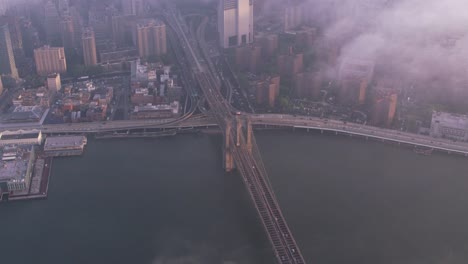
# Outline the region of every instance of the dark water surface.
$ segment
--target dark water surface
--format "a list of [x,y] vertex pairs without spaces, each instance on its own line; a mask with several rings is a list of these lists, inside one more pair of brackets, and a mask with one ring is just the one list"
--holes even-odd
[[[0,205],[0,263],[110,263],[114,264],[193,263],[274,263],[270,247],[240,179],[235,175],[226,175],[221,168],[220,138],[188,135],[155,140],[90,141],[83,157],[54,159],[48,200],[19,202]],[[309,263],[344,264],[459,264],[468,264],[468,159],[445,155],[421,156],[406,149],[342,137],[322,136],[303,133],[263,132],[258,134],[258,139],[268,171],[288,222]]]

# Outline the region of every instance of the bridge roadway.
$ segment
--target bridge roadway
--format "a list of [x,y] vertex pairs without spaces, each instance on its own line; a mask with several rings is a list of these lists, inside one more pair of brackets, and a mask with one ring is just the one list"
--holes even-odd
[[[167,13],[166,19],[173,29],[175,29],[184,48],[184,54],[189,58],[188,61],[196,61],[192,66],[201,89],[208,104],[211,110],[211,115],[224,133],[226,150],[232,154],[235,163],[241,175],[258,212],[262,223],[269,238],[275,255],[279,263],[284,264],[294,264],[305,263],[302,255],[296,243],[277,202],[273,190],[268,182],[268,176],[263,168],[262,160],[255,157],[253,153],[259,153],[257,146],[253,144],[249,147],[248,140],[243,137],[243,133],[235,134],[240,131],[233,130],[233,124],[239,123],[238,116],[232,114],[232,109],[229,103],[225,100],[220,91],[219,80],[206,62],[210,58],[201,58],[197,55],[204,52],[196,53],[191,44],[195,36],[188,36],[184,31],[182,26],[185,22],[180,20],[180,16],[172,10]],[[198,42],[199,46],[204,44]]]
[[451,153],[456,153],[468,156],[468,143],[462,142],[456,142],[451,140],[439,138],[435,138],[428,136],[381,128],[353,123],[346,123],[336,120],[330,120],[311,117],[276,114],[259,114],[250,116],[251,124],[261,125],[265,125],[283,127],[291,127],[318,130],[321,131],[328,131],[371,138],[423,147]]
[[153,120],[133,120],[111,121],[99,122],[77,123],[41,125],[32,125],[4,126],[0,126],[0,131],[26,129],[24,130],[37,129],[42,130],[43,133],[50,134],[82,134],[91,133],[112,132],[136,129],[165,128],[169,129],[186,128],[196,128],[218,126],[217,124],[207,117],[199,115],[195,115],[190,118],[184,119],[177,118]]
[[[462,142],[456,142],[449,140],[399,131],[352,123],[345,123],[341,121],[321,119],[314,117],[296,116],[281,114],[243,114],[243,116],[249,119],[254,126],[262,126],[292,128],[298,128],[322,131],[327,131],[364,137],[429,148],[451,153],[456,153],[468,155],[468,143]],[[166,129],[187,128],[218,127],[219,125],[214,119],[203,115],[194,115],[189,118],[150,120],[128,120],[99,122],[64,124],[36,125],[25,124],[19,125],[0,126],[0,131],[26,129],[39,129],[48,134],[57,134],[74,133],[78,134],[91,133],[110,132],[137,129],[152,128],[168,128]]]

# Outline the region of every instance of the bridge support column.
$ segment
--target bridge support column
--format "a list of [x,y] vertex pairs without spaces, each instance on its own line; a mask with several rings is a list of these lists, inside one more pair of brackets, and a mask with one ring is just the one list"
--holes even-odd
[[233,156],[231,151],[230,140],[231,133],[232,129],[232,124],[228,121],[226,124],[226,128],[224,142],[223,151],[224,153],[223,158],[224,164],[224,168],[226,172],[230,172],[233,171],[234,167],[234,161]]

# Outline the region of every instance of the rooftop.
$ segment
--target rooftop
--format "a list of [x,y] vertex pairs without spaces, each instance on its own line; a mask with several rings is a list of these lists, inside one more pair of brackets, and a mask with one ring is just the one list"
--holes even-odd
[[36,130],[19,130],[17,131],[5,131],[1,133],[0,134],[0,140],[23,139],[30,138],[38,138],[41,132],[42,131]]
[[85,136],[62,136],[58,137],[47,137],[45,142],[44,149],[45,150],[51,149],[62,148],[77,146],[81,146],[87,143],[87,140]]
[[165,25],[162,21],[154,19],[141,19],[143,20],[139,20],[137,25],[139,29],[140,28],[156,26],[163,26]]
[[24,181],[25,175],[26,177],[27,168],[29,160],[27,157],[23,156],[24,157],[19,157],[15,160],[3,162],[4,161],[0,161],[0,182],[5,181],[15,180],[20,181]]
[[12,113],[9,114],[4,117],[4,121],[7,122],[20,122],[35,121],[40,120],[43,115],[44,114],[46,109],[45,109],[40,106],[17,106]]
[[353,78],[364,78],[371,79],[374,72],[374,62],[366,60],[362,60],[346,58],[342,61],[340,68],[340,75],[342,79]]

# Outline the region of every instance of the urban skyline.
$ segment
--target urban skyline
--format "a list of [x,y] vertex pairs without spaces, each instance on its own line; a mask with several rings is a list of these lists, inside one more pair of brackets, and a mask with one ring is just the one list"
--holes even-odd
[[362,0],[356,1],[326,0],[212,0],[171,1],[155,0],[41,0],[30,2],[0,1],[0,74],[0,199],[9,201],[46,198],[48,194],[52,160],[56,157],[86,155],[85,145],[106,139],[178,137],[182,134],[217,134],[222,148],[220,160],[225,173],[238,175],[245,188],[243,195],[249,200],[276,263],[300,264],[313,261],[313,253],[303,245],[281,203],[269,176],[270,172],[256,139],[257,130],[279,130],[309,132],[313,138],[323,134],[338,137],[346,136],[365,141],[380,141],[425,157],[434,153],[468,156],[468,99],[467,28],[462,25],[468,21],[460,10],[467,5],[460,0],[449,0],[445,5],[433,0],[423,3],[419,0]]

